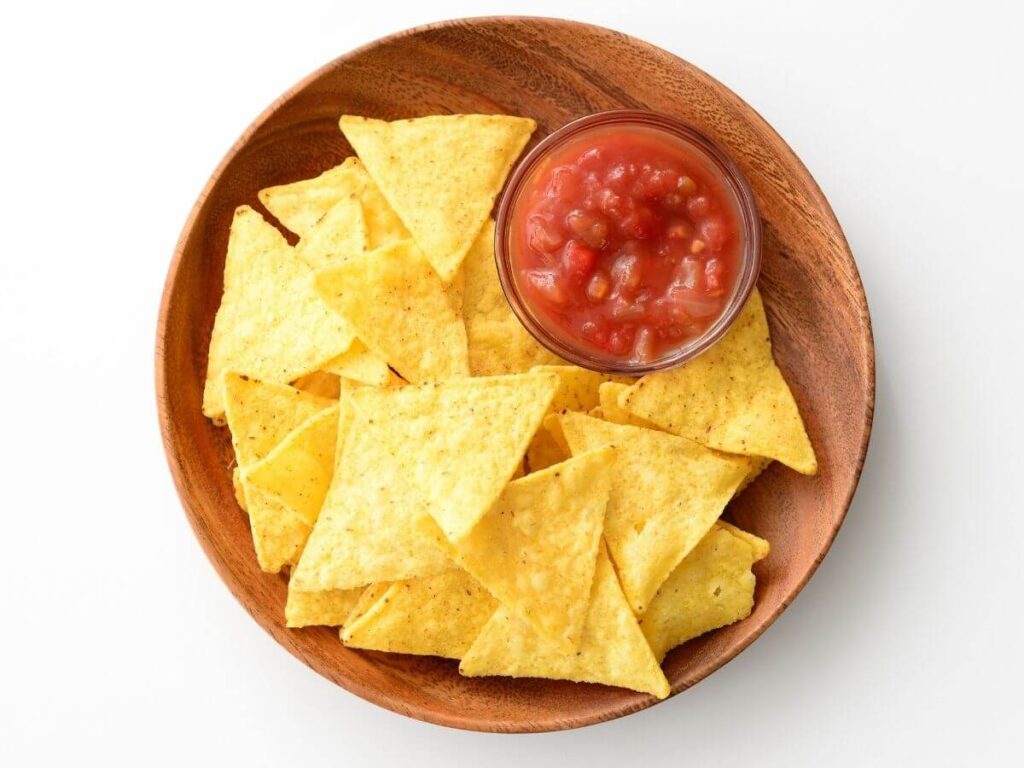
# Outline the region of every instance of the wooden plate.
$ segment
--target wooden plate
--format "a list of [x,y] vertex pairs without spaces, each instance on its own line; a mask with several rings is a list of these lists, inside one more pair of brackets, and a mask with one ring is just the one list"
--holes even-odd
[[767,307],[777,360],[796,396],[819,460],[820,475],[809,479],[776,464],[731,506],[730,514],[741,526],[771,541],[772,554],[758,566],[756,606],[750,618],[684,645],[667,656],[665,670],[675,693],[690,687],[728,661],[758,637],[799,592],[826,553],[844,517],[856,486],[869,440],[874,394],[874,359],[868,307],[852,256],[830,207],[804,166],[771,127],[733,93],[693,66],[649,44],[607,29],[559,20],[493,18],[446,22],[400,33],[343,56],[304,80],[265,111],[235,144],[210,179],[186,223],[171,264],[160,311],[156,349],[156,394],[166,453],[185,511],[202,547],[231,592],[282,646],[321,674],[367,700],[409,716],[444,725],[477,730],[524,732],[571,728],[621,716],[655,704],[654,698],[610,687],[562,682],[459,677],[454,661],[348,650],[328,628],[286,630],[283,620],[286,580],[258,570],[246,517],[232,497],[229,435],[201,416],[201,400],[210,330],[219,301],[227,236],[234,207],[246,203],[257,207],[257,189],[318,174],[352,153],[336,126],[342,112],[392,119],[438,113],[508,113],[535,117],[540,125],[535,141],[575,117],[610,108],[649,108],[677,116],[702,130],[726,149],[752,182],[764,221],[764,264],[760,284]]

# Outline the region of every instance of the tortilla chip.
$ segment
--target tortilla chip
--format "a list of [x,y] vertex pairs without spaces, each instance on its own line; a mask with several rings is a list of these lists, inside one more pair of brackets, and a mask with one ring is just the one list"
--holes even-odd
[[[452,557],[513,614],[527,623],[546,640],[568,652],[576,650],[581,641],[612,478],[615,450],[609,446],[587,453],[510,483],[491,509],[463,539],[451,545]],[[448,545],[438,527],[429,521],[438,539]]]
[[341,129],[391,206],[408,229],[430,263],[446,283],[452,279],[488,217],[508,173],[536,126],[532,119],[495,115],[462,115],[434,116],[389,122],[345,115],[340,120]]
[[246,479],[299,515],[311,528],[316,521],[334,473],[336,445],[339,441],[339,435],[346,436],[352,417],[351,407],[347,400],[317,413],[293,431],[262,460],[245,471]]
[[224,277],[224,292],[211,337],[202,412],[210,418],[218,418],[225,412],[219,378],[224,371],[231,370],[268,382],[286,383],[321,368],[322,364],[348,349],[355,335],[346,321],[337,316],[313,290],[310,270],[295,254],[279,232],[248,206],[236,209],[229,242]]
[[378,389],[361,388],[350,395],[356,414],[316,526],[292,580],[303,590],[348,589],[379,581],[395,581],[435,575],[454,566],[443,550],[417,528],[417,519],[431,513],[449,538],[458,540],[474,526],[496,500],[514,472],[558,385],[553,375],[527,374],[518,376],[454,380],[440,384]]
[[341,164],[313,178],[261,190],[258,195],[261,202],[287,229],[304,238],[315,224],[337,203],[346,198],[360,200],[367,233],[367,249],[372,250],[410,237],[409,232],[388,204],[358,158],[350,157]]
[[248,512],[258,562],[264,571],[276,573],[285,565],[296,562],[311,529],[310,524],[247,480],[246,471],[263,459],[296,428],[319,412],[331,406],[333,401],[304,392],[289,386],[259,381],[227,371],[222,383],[226,414],[238,467],[244,505]]
[[526,462],[530,473],[538,472],[568,459],[571,454],[558,443],[547,429],[538,429],[527,449]]
[[497,602],[470,576],[461,570],[453,570],[436,576],[392,583],[373,605],[364,610],[359,617],[348,623],[341,635],[343,642],[350,647],[390,652],[438,656],[458,659],[463,656],[497,607]]
[[299,390],[287,385],[261,381],[236,372],[224,372],[222,384],[227,420],[238,466],[243,475],[242,482],[245,487],[244,471],[262,459],[292,431],[318,412],[333,405],[335,401]]
[[295,253],[314,270],[340,262],[366,251],[368,244],[368,237],[366,223],[361,203],[355,196],[342,198],[319,219],[305,234],[295,248]]
[[537,343],[514,315],[501,288],[495,263],[494,248],[494,220],[488,219],[466,256],[461,271],[465,276],[465,293],[462,310],[469,347],[469,365],[472,376],[481,376],[524,372],[536,365],[559,363],[559,359]]
[[752,610],[754,602],[755,577],[751,570],[752,564],[768,555],[768,542],[720,521],[711,530],[673,572],[652,601],[640,624],[656,658],[661,661],[669,650],[697,636],[747,617]]
[[345,379],[373,386],[383,386],[395,382],[396,378],[388,367],[386,362],[369,351],[357,337],[353,342],[350,348],[339,356],[324,364],[323,371],[334,374]]
[[348,590],[332,590],[317,592],[301,592],[290,585],[285,608],[286,626],[290,628],[298,628],[308,626],[343,626],[345,622],[364,590],[360,589]]
[[335,205],[342,199],[349,196],[350,190],[347,180],[352,171],[352,167],[358,162],[356,158],[349,158],[341,164],[313,178],[263,189],[258,192],[258,198],[271,214],[289,230],[302,237]]
[[604,534],[629,603],[637,615],[642,615],[660,586],[673,570],[704,536],[721,514],[750,467],[748,459],[718,454],[692,441],[649,429],[609,423],[579,413],[567,412],[550,418],[558,421],[573,455],[611,444],[618,448],[614,471],[615,476],[608,507]]
[[817,470],[816,459],[792,394],[772,356],[768,326],[760,293],[756,289],[741,314],[724,338],[709,350],[679,368],[646,376],[619,397],[619,405],[633,414],[657,424],[662,429],[725,452],[775,459],[804,474],[814,474]]
[[240,507],[244,512],[248,513],[247,507],[247,503],[245,499],[239,468],[235,466],[232,471],[232,484],[235,498]]
[[749,457],[751,464],[749,471],[735,493],[737,495],[746,489],[772,463],[772,459],[764,457],[753,456]]
[[626,424],[653,429],[659,429],[656,425],[629,412],[619,406],[618,401],[621,394],[630,388],[630,384],[613,381],[608,381],[600,384],[598,390],[600,414],[599,418],[618,424]]
[[579,650],[568,653],[546,641],[505,606],[499,607],[463,658],[459,670],[465,676],[501,675],[515,677],[538,677],[598,683],[623,687],[665,698],[670,694],[670,687],[625,599],[603,545],[599,551],[589,609]]
[[391,586],[391,582],[381,582],[369,585],[362,589],[360,596],[355,605],[346,619],[346,624],[351,625],[377,603],[377,602]]
[[312,529],[310,525],[293,511],[271,497],[258,488],[250,486],[246,492],[251,532],[258,563],[262,571],[269,573],[278,573],[286,566],[294,566],[298,561]]
[[406,241],[349,260],[316,273],[315,287],[328,303],[352,324],[364,344],[408,381],[415,383],[453,378],[468,375],[467,349],[464,325],[453,309],[440,280],[414,244]]
[[554,373],[559,376],[560,384],[559,389],[552,403],[551,412],[556,413],[566,410],[586,413],[599,405],[599,388],[602,384],[611,382],[616,383],[632,382],[632,379],[612,376],[584,369],[574,365],[565,364],[538,366],[531,370]]
[[340,396],[341,382],[337,375],[323,371],[316,371],[299,378],[292,382],[292,387],[323,397],[336,400]]

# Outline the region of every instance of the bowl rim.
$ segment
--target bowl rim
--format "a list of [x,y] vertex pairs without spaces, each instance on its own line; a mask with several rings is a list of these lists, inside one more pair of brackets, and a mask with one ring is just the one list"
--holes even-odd
[[740,641],[714,660],[701,674],[674,682],[669,698],[701,682],[737,656],[762,635],[801,592],[829,552],[846,517],[862,473],[870,443],[875,405],[876,362],[872,327],[868,303],[859,271],[844,233],[827,199],[799,156],[755,109],[702,69],[671,52],[639,38],[603,26],[555,17],[493,15],[450,19],[411,27],[376,39],[339,56],[321,66],[289,88],[256,117],[229,148],[203,186],[184,223],[168,267],[157,318],[154,359],[155,397],[162,444],[174,485],[187,520],[209,563],[233,596],[256,622],[294,657],[330,681],[369,702],[396,713],[441,726],[494,733],[534,733],[572,729],[613,720],[651,707],[660,700],[641,694],[595,713],[586,713],[574,718],[500,722],[486,721],[451,711],[440,714],[419,704],[396,700],[354,676],[347,676],[343,685],[337,677],[327,674],[297,648],[278,635],[275,622],[251,609],[242,598],[240,584],[203,533],[203,523],[188,500],[187,471],[180,446],[188,444],[170,418],[168,380],[174,373],[165,362],[165,339],[170,321],[170,312],[186,244],[214,187],[254,134],[287,102],[335,67],[372,49],[427,32],[454,27],[466,29],[477,25],[501,23],[569,24],[618,37],[669,59],[742,109],[755,128],[789,152],[789,159],[803,176],[807,194],[833,225],[846,261],[863,332],[861,353],[865,364],[864,378],[865,406],[858,457],[847,493],[837,505],[840,513],[826,535],[822,549],[792,589],[769,615]]
[[[606,374],[636,377],[677,368],[701,354],[720,340],[739,316],[754,288],[760,273],[762,236],[760,214],[755,195],[746,177],[724,149],[698,129],[682,120],[654,110],[638,109],[614,109],[592,113],[572,120],[546,136],[516,163],[499,199],[494,238],[494,256],[502,291],[519,322],[537,342],[555,355],[580,367]],[[646,363],[634,363],[592,350],[582,343],[576,344],[554,332],[533,308],[514,275],[512,232],[522,213],[517,207],[534,172],[553,152],[589,132],[615,126],[647,128],[666,135],[700,154],[713,166],[735,201],[743,238],[739,256],[739,271],[733,283],[728,302],[708,328],[661,357]]]

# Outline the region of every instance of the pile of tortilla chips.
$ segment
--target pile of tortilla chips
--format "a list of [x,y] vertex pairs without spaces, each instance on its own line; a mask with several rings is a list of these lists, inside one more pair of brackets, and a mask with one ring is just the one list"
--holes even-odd
[[256,558],[263,571],[290,573],[285,619],[289,627],[332,626],[348,647],[459,659],[461,674],[542,677],[621,686],[663,698],[671,691],[660,665],[668,650],[694,637],[749,616],[754,604],[754,563],[768,555],[768,542],[720,520],[730,500],[774,459],[807,475],[816,471],[815,457],[790,390],[773,360],[764,309],[757,292],[727,336],[707,353],[678,369],[632,381],[561,364],[519,326],[501,290],[494,262],[491,211],[510,169],[535,129],[531,119],[491,115],[452,115],[388,122],[345,115],[340,129],[358,154],[317,177],[262,190],[258,200],[281,226],[299,238],[293,247],[278,227],[248,205],[238,208],[231,228],[221,304],[212,333],[202,411],[230,429],[237,465],[234,471],[235,494],[250,520]]

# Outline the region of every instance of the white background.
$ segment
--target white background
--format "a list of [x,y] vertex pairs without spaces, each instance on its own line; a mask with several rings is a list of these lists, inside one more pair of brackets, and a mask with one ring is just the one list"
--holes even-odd
[[[1018,759],[1024,683],[1022,601],[1022,405],[1024,141],[1024,15],[1007,3],[824,3],[654,2],[335,2],[254,3],[20,4],[0,20],[0,212],[0,499],[4,586],[0,624],[0,765],[26,765],[451,765],[1006,765]],[[818,574],[790,609],[754,646],[699,686],[644,713],[572,733],[500,737],[458,732],[401,718],[334,687],[280,649],[232,599],[204,558],[181,512],[162,454],[154,408],[152,355],[159,294],[176,237],[209,172],[250,120],[299,78],[343,52],[401,28],[438,19],[514,11],[588,20],[635,34],[690,60],[730,86],[773,124],[809,167],[835,208],[860,266],[874,319],[878,370],[877,416],[867,467],[846,524]]]

